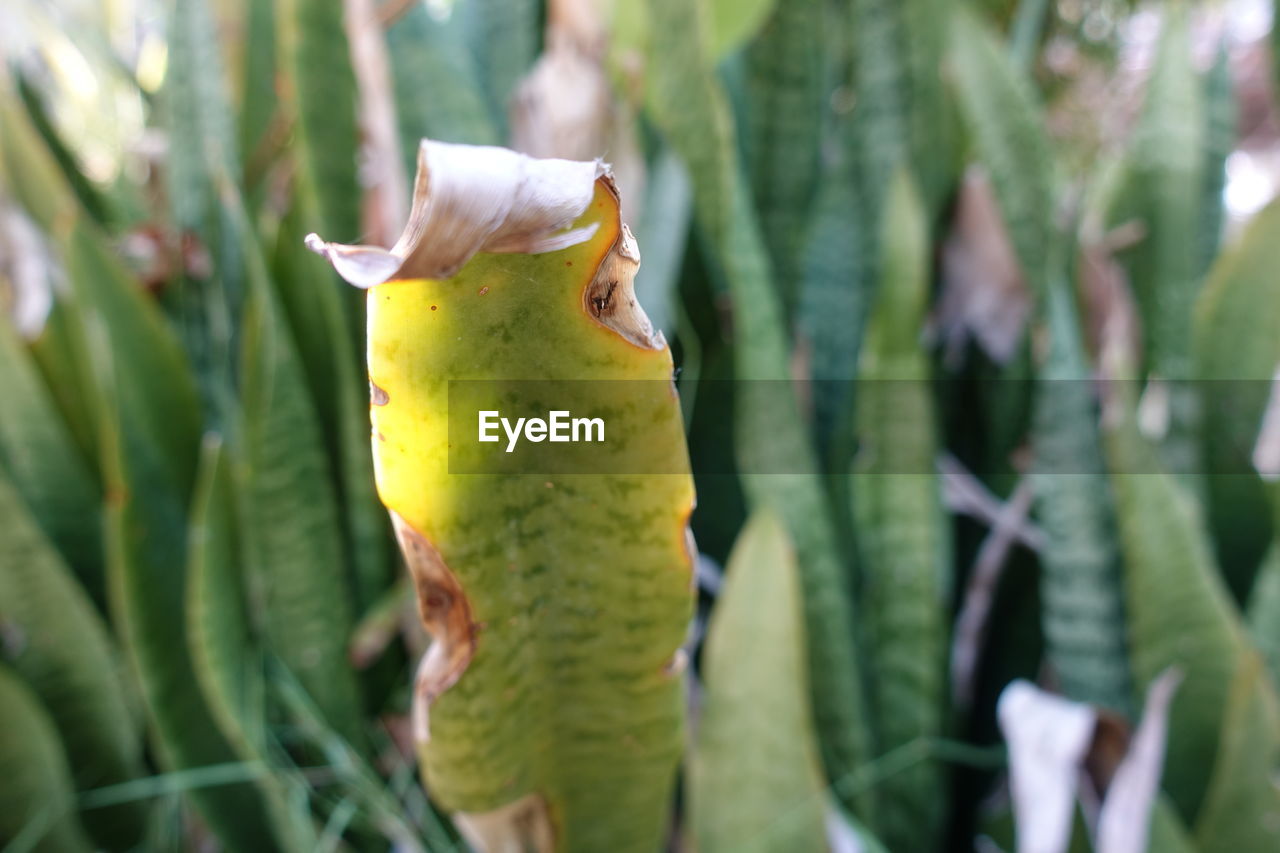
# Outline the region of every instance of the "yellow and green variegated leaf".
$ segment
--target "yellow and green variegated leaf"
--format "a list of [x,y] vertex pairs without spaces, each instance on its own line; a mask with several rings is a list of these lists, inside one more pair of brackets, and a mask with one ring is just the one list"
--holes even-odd
[[[909,173],[900,167],[890,182],[884,217],[882,279],[872,307],[860,362],[856,412],[858,447],[852,474],[852,497],[859,554],[861,619],[867,640],[870,707],[881,754],[943,734],[946,699],[946,659],[950,581],[948,530],[942,513],[940,485],[933,472],[936,443],[928,358],[919,337],[928,303],[928,233],[921,204]],[[943,827],[942,766],[934,761],[925,761],[882,781],[875,791],[876,807],[869,820],[878,837],[892,849],[929,849],[936,845]]]
[[[8,480],[0,475],[0,621],[9,639],[4,659],[40,697],[70,755],[74,757],[72,771],[76,788],[85,789],[124,782],[142,773],[142,731],[111,636],[85,592],[37,526],[36,520]],[[136,803],[86,813],[86,823],[100,844],[123,849],[139,842],[144,814]]]
[[1211,773],[1204,803],[1194,825],[1196,843],[1204,850],[1229,850],[1244,853],[1264,853],[1280,848],[1280,783],[1276,775],[1280,760],[1280,708],[1271,678],[1260,655],[1251,649],[1240,657],[1223,714],[1218,754]]
[[797,549],[805,595],[811,690],[824,760],[832,780],[844,780],[868,755],[868,735],[863,707],[848,574],[839,552],[831,511],[818,475],[817,459],[789,387],[790,343],[782,306],[739,163],[726,96],[701,49],[704,10],[683,0],[661,0],[650,7],[652,31],[669,34],[660,45],[651,44],[647,110],[687,165],[693,181],[696,217],[728,281],[736,311],[734,318],[734,365],[738,382],[735,421],[735,447],[745,490],[752,505],[773,507],[783,519]]
[[[412,222],[407,271],[385,271],[368,291],[369,376],[373,394],[374,456],[379,496],[391,512],[433,646],[417,672],[415,720],[427,790],[470,837],[489,837],[488,847],[510,842],[568,850],[653,850],[664,839],[682,739],[681,644],[692,607],[692,556],[686,528],[694,497],[669,351],[637,308],[631,286],[637,250],[621,222],[613,180],[591,163],[531,160],[504,150],[423,142],[421,168],[436,177],[420,201],[430,211],[438,192],[448,216],[450,193],[511,193],[523,217],[549,216],[542,203],[520,197],[518,187],[535,185],[567,198],[550,209],[573,216],[571,246],[535,254],[482,252],[437,266],[432,253],[455,250]],[[589,477],[497,448],[495,460],[515,459],[515,468],[485,467],[484,444],[474,441],[478,412],[488,408],[513,416],[546,415],[549,409],[605,413],[607,442],[586,447]],[[346,271],[375,251],[310,242]],[[453,165],[452,177],[467,184],[450,188],[433,156]],[[459,230],[480,227],[459,216]]]
[[68,759],[53,723],[35,695],[11,670],[0,665],[0,768],[5,783],[0,786],[0,842],[7,849],[33,850],[42,853],[76,853],[95,849],[75,816],[74,790]]
[[698,850],[709,853],[749,850],[825,851],[824,786],[812,723],[806,675],[804,610],[796,557],[784,527],[773,511],[765,509],[753,515],[737,541],[727,567],[726,580],[713,610],[703,650],[701,671],[704,684],[696,743],[689,761],[688,809]]

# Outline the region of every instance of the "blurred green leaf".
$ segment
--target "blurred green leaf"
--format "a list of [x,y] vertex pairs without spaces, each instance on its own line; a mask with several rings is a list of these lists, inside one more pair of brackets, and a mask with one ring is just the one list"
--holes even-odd
[[[769,248],[784,306],[790,311],[800,292],[798,269],[802,234],[817,187],[821,136],[826,100],[826,58],[823,54],[823,28],[830,25],[826,0],[792,0],[774,5],[759,34],[746,49],[745,124],[743,145],[746,151],[746,165],[764,240]],[[739,19],[747,17],[738,4],[734,4]]]
[[497,144],[499,140],[495,123],[478,78],[475,59],[467,49],[460,14],[454,14],[444,21],[436,21],[423,3],[417,3],[388,29],[386,36],[395,92],[401,142],[407,175],[415,174],[420,139],[430,138],[448,142],[476,144]]
[[46,851],[50,853],[67,853],[94,849],[75,816],[72,782],[68,762],[53,724],[35,696],[6,668],[0,665],[0,768],[5,783],[0,788],[0,840],[8,851]]
[[0,412],[0,466],[30,508],[37,524],[59,549],[61,554],[92,597],[101,605],[104,596],[101,548],[100,493],[94,472],[78,447],[24,345],[8,323],[0,319],[0,397],[8,401]]
[[660,0],[650,7],[652,31],[670,34],[659,46],[651,45],[648,110],[687,165],[693,181],[696,220],[716,252],[735,302],[734,360],[738,382],[735,445],[744,488],[752,505],[776,509],[796,543],[805,595],[811,689],[822,749],[829,776],[841,780],[868,757],[868,732],[856,653],[849,581],[837,547],[833,523],[804,425],[787,387],[790,343],[778,293],[772,286],[768,259],[736,157],[736,147],[725,97],[700,50],[701,21],[698,6],[679,0]]
[[1217,258],[1196,306],[1195,329],[1196,376],[1203,400],[1202,446],[1211,521],[1228,582],[1240,598],[1248,593],[1255,569],[1271,541],[1273,517],[1262,482],[1253,470],[1251,458],[1268,398],[1271,378],[1280,362],[1280,291],[1275,286],[1274,272],[1280,264],[1280,204],[1273,203],[1257,215],[1237,241]]
[[1205,768],[1212,766],[1218,751],[1219,734],[1233,676],[1247,648],[1238,616],[1215,565],[1197,508],[1177,481],[1162,470],[1153,448],[1139,435],[1131,406],[1116,399],[1106,418],[1105,447],[1113,485],[1124,566],[1130,659],[1136,689],[1142,691],[1168,666],[1178,666],[1186,676],[1172,706],[1163,785],[1185,821],[1196,817],[1208,786]]
[[[76,787],[83,789],[122,782],[139,774],[143,768],[141,726],[126,687],[113,640],[98,612],[40,529],[10,482],[0,475],[0,623],[8,640],[4,658],[42,699],[73,761],[72,771]],[[142,810],[134,806],[86,814],[87,824],[100,844],[123,849],[137,843],[142,831]],[[88,517],[96,522],[96,505]]]
[[978,158],[990,176],[1003,219],[1029,287],[1036,293],[1045,292],[1054,207],[1052,160],[1036,96],[1028,79],[1018,74],[1016,68],[984,24],[963,7],[952,16],[949,51],[955,78],[956,93]]
[[1203,166],[1198,228],[1200,240],[1198,256],[1198,273],[1203,276],[1210,268],[1221,246],[1224,209],[1224,191],[1226,179],[1226,160],[1236,146],[1239,114],[1234,81],[1227,47],[1224,42],[1219,47],[1213,64],[1205,78],[1203,99],[1205,128],[1203,134]]
[[542,42],[543,9],[540,0],[456,0],[451,14],[461,17],[467,42],[475,59],[475,66],[487,96],[499,142],[508,142],[508,107],[519,83],[536,61]]
[[741,534],[728,564],[726,582],[716,602],[704,646],[702,670],[705,686],[696,742],[690,761],[689,810],[699,850],[705,853],[748,850],[825,851],[824,788],[812,723],[805,672],[805,632],[803,602],[795,554],[780,520],[771,510],[756,512]]
[[[212,714],[236,753],[247,762],[267,761],[265,659],[254,641],[236,536],[230,464],[219,440],[208,440],[202,453],[200,477],[193,503],[186,601],[187,623],[194,673]],[[286,771],[280,770],[257,778],[276,843],[285,851],[314,850],[317,842],[309,814],[306,789]]]
[[[861,583],[861,622],[865,628],[878,756],[943,734],[947,697],[946,666],[951,578],[948,531],[942,512],[940,486],[934,471],[936,449],[927,357],[919,336],[928,302],[928,233],[921,202],[909,173],[901,166],[891,178],[883,221],[881,281],[871,312],[860,360],[856,420],[859,447],[851,480]],[[938,795],[944,777],[938,762],[924,761],[883,781],[876,791],[876,808],[868,821],[890,849],[933,849],[939,842],[945,816],[945,800]]]
[[[265,631],[268,644],[295,674],[337,730],[354,743],[362,743],[360,705],[355,677],[345,655],[352,624],[351,588],[345,575],[340,522],[329,459],[325,454],[320,425],[297,349],[259,255],[251,251],[247,277],[249,291],[244,320],[241,387],[242,416],[240,442],[243,448],[236,479],[241,500],[240,527],[245,541],[251,596],[261,611],[255,615]],[[241,217],[241,236],[248,246],[254,237]]]
[[274,282],[297,352],[297,357],[337,485],[346,561],[354,582],[356,613],[372,606],[389,583],[392,565],[390,523],[375,491],[370,439],[371,430],[367,387],[363,370],[346,333],[343,298],[346,285],[338,281],[322,259],[305,248],[297,207],[280,223],[273,261]]
[[1251,650],[1239,658],[1223,716],[1219,747],[1202,808],[1194,827],[1195,840],[1202,849],[1239,851],[1243,853],[1264,853],[1280,848],[1280,785],[1275,776],[1280,761],[1280,709],[1272,683],[1260,655]]
[[343,4],[325,0],[281,0],[277,6],[278,56],[287,99],[295,111],[295,143],[300,182],[318,230],[331,240],[353,242],[361,238],[359,216],[361,194],[356,167],[359,144],[356,120],[356,88],[343,21]]
[[1037,379],[1034,431],[1036,514],[1046,537],[1041,554],[1043,573],[1040,592],[1047,657],[1068,698],[1125,713],[1132,711],[1134,695],[1126,663],[1124,601],[1112,495],[1102,457],[1096,400],[1071,293],[1060,279],[1052,282],[1046,297],[1045,324],[1049,339],[1048,353]]

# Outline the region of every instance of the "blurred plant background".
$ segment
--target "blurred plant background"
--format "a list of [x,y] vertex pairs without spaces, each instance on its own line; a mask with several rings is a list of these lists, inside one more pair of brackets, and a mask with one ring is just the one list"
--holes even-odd
[[0,306],[0,838],[9,850],[455,849],[462,842],[418,786],[407,722],[412,668],[426,646],[372,482],[360,297],[301,245],[304,233],[390,246],[405,218],[418,138],[512,146],[536,155],[612,161],[644,259],[637,285],[642,304],[673,345],[698,488],[699,616],[691,635],[693,724],[673,850],[1145,850],[1165,852],[1280,850],[1279,720],[1273,675],[1280,666],[1280,548],[1272,546],[1280,460],[1280,408],[1268,388],[1280,360],[1280,154],[1270,4],[1257,0],[1139,4],[1115,0],[170,0],[6,0],[0,19]]

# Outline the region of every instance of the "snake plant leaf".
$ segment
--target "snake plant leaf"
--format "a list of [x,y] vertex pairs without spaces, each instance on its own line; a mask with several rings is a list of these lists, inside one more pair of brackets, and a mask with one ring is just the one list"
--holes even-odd
[[803,602],[795,554],[782,523],[771,510],[761,510],[752,516],[735,546],[727,568],[726,581],[716,601],[704,645],[701,670],[704,683],[696,743],[690,761],[688,808],[699,851],[708,852],[748,850],[825,851],[824,786],[813,727],[805,674],[806,659]]
[[1048,272],[1051,222],[1054,206],[1050,150],[1036,98],[1028,79],[1018,74],[1006,52],[972,11],[962,7],[952,14],[949,51],[957,97],[977,155],[991,178],[998,203],[1028,285],[1034,293],[1044,293]]
[[462,32],[475,60],[475,66],[487,96],[489,107],[500,142],[508,137],[508,106],[519,84],[536,61],[541,45],[542,4],[536,0],[461,0],[452,13],[461,18]]
[[[187,643],[185,611],[186,513],[190,491],[179,484],[174,461],[163,456],[161,447],[150,441],[140,422],[152,417],[180,432],[182,420],[166,419],[156,380],[147,378],[146,365],[133,364],[103,328],[95,323],[84,329],[98,378],[102,468],[107,495],[105,523],[108,593],[112,623],[119,633],[143,695],[160,766],[167,771],[188,770],[233,761],[233,753],[217,728],[195,678]],[[189,789],[185,796],[220,839],[231,848],[249,848],[268,831],[253,789],[243,784]],[[175,372],[186,368],[178,354],[166,368]]]
[[279,62],[276,26],[277,3],[244,3],[241,10],[245,39],[241,52],[235,86],[238,96],[236,115],[238,120],[237,135],[239,147],[239,159],[244,168],[244,182],[247,191],[264,169],[264,148],[270,144],[274,123],[279,121],[277,93],[274,86],[263,86],[263,80],[275,80]]
[[647,110],[688,166],[693,181],[696,220],[710,240],[736,305],[733,356],[739,397],[736,402],[735,445],[744,488],[753,506],[775,508],[796,544],[805,595],[811,691],[828,777],[842,783],[868,756],[869,733],[863,707],[849,578],[839,550],[830,507],[819,478],[816,458],[788,384],[790,344],[780,298],[772,284],[769,261],[739,165],[726,96],[701,49],[702,7],[680,0],[661,0],[650,5],[652,31],[667,34],[660,47],[651,45]]
[[0,397],[7,401],[0,413],[0,467],[30,508],[36,521],[92,596],[100,604],[103,599],[103,574],[101,552],[101,523],[98,514],[100,497],[96,477],[58,409],[31,356],[9,323],[0,319]]
[[358,357],[345,330],[343,295],[337,287],[316,285],[333,277],[322,261],[306,250],[302,242],[301,205],[296,205],[280,224],[272,266],[272,279],[289,326],[323,434],[326,452],[334,464],[347,563],[354,585],[356,612],[362,612],[379,599],[388,584],[392,567],[392,550],[389,523],[376,495],[369,446],[370,422],[366,404],[367,392]]
[[1197,271],[1202,276],[1209,270],[1221,246],[1223,227],[1224,201],[1223,192],[1226,180],[1226,160],[1236,146],[1239,110],[1228,51],[1225,44],[1220,44],[1214,61],[1203,82],[1203,114],[1204,118],[1202,184],[1199,208],[1198,232],[1200,240]]
[[171,0],[167,31],[170,54],[163,92],[163,99],[169,142],[167,164],[168,194],[177,226],[196,230],[203,226],[216,201],[212,177],[215,170],[229,176],[240,176],[235,120],[232,116],[221,54],[215,34],[213,14],[205,0]]
[[[1124,568],[1131,668],[1137,690],[1144,690],[1163,669],[1176,665],[1186,676],[1171,711],[1169,740],[1163,786],[1185,821],[1194,820],[1204,799],[1207,783],[1205,768],[1213,765],[1232,680],[1247,647],[1240,619],[1214,563],[1203,522],[1187,491],[1161,467],[1154,448],[1138,433],[1132,401],[1112,399],[1105,414],[1104,443],[1113,486]],[[1129,381],[1112,382],[1114,394],[1128,389]]]
[[1053,281],[1047,296],[1045,324],[1049,337],[1048,355],[1038,374],[1033,432],[1036,467],[1033,473],[1037,516],[1046,537],[1041,554],[1043,570],[1040,593],[1047,658],[1062,686],[1062,692],[1071,699],[1124,713],[1132,709],[1133,693],[1127,666],[1123,592],[1118,541],[1113,518],[1111,487],[1106,476],[1097,421],[1097,405],[1071,294],[1060,280]]
[[818,191],[805,244],[802,288],[799,299],[797,323],[809,346],[814,435],[827,472],[847,472],[853,446],[854,431],[850,420],[853,409],[854,376],[873,288],[872,271],[876,261],[866,257],[876,242],[867,218],[851,163],[843,164],[824,180]]
[[[209,437],[204,444],[191,517],[186,607],[188,638],[194,674],[218,726],[242,761],[267,761],[264,661],[255,639],[239,557],[230,455],[219,439]],[[276,843],[285,851],[315,850],[317,841],[307,807],[307,790],[286,772],[278,771],[256,779]],[[302,803],[300,811],[292,803]]]
[[474,56],[469,52],[463,34],[464,22],[458,13],[443,21],[434,20],[424,3],[415,5],[387,30],[387,48],[392,72],[401,142],[406,160],[406,174],[414,167],[420,139],[428,137],[448,142],[475,144],[496,144],[500,139],[478,76]]
[[1191,375],[1191,333],[1192,311],[1201,280],[1197,270],[1204,159],[1203,89],[1190,60],[1189,17],[1184,7],[1174,6],[1166,16],[1144,102],[1131,142],[1127,167],[1127,184],[1109,218],[1116,224],[1135,217],[1145,225],[1145,238],[1118,257],[1125,264],[1142,315],[1147,370],[1167,379],[1185,379]]
[[309,208],[326,233],[340,240],[354,240],[360,232],[359,217],[360,192],[357,177],[356,154],[359,148],[356,118],[356,88],[343,21],[343,5],[325,0],[282,0],[277,6],[278,53],[282,79],[296,110],[296,147],[301,181]]
[[1262,853],[1280,848],[1280,786],[1275,775],[1280,759],[1280,706],[1274,691],[1274,685],[1260,655],[1251,650],[1242,655],[1232,682],[1223,716],[1219,747],[1202,808],[1194,826],[1194,835],[1200,848]]
[[[686,526],[694,501],[670,354],[635,302],[631,287],[639,252],[621,220],[613,181],[598,163],[537,160],[502,149],[423,142],[411,222],[392,251],[309,242],[350,279],[369,289],[369,374],[373,391],[374,449],[379,495],[389,509],[418,594],[420,615],[435,639],[419,670],[415,690],[415,725],[427,789],[476,845],[494,850],[516,842],[537,850],[652,850],[662,843],[682,737],[681,644],[692,605],[692,553]],[[593,408],[610,400],[609,441],[590,456],[588,470],[618,472],[586,477],[544,472],[537,464],[510,472],[450,473],[452,464],[466,462],[464,430],[475,429],[477,414],[450,390],[479,384],[511,411]]]
[[0,843],[44,853],[76,853],[95,849],[74,814],[74,790],[68,760],[53,723],[35,695],[8,668],[0,667],[0,769],[4,774],[5,785],[0,786]]
[[[237,478],[241,518],[249,580],[267,642],[320,707],[331,725],[353,744],[363,744],[358,686],[345,654],[354,619],[350,604],[352,586],[348,582],[337,500],[320,427],[298,351],[259,252],[251,249],[246,278],[249,288],[242,331],[240,440],[243,446]],[[239,236],[250,246],[253,238],[243,208],[235,208]]]
[[[86,594],[42,532],[9,480],[0,476],[0,622],[13,640],[5,660],[41,698],[65,747],[74,758],[73,779],[78,790],[124,782],[141,773],[143,745],[140,728],[113,641],[105,625]],[[86,823],[99,843],[114,848],[125,848],[137,843],[142,833],[143,811],[137,803],[86,813]]]
[[1274,271],[1280,262],[1280,204],[1273,203],[1255,216],[1236,243],[1217,258],[1196,306],[1195,328],[1196,374],[1203,401],[1202,446],[1212,527],[1217,538],[1217,548],[1232,589],[1242,597],[1249,591],[1254,571],[1271,541],[1273,517],[1264,486],[1249,462],[1267,404],[1271,378],[1280,362],[1280,292],[1274,287]]
[[754,197],[785,305],[792,307],[799,293],[798,270],[800,242],[818,184],[820,141],[826,97],[826,67],[821,46],[828,15],[825,3],[816,0],[776,3],[757,38],[746,48],[744,147]]
[[948,191],[954,167],[950,136],[952,117],[943,91],[940,70],[948,30],[951,4],[937,0],[856,0],[851,4],[854,76],[853,143],[866,202],[864,216],[874,220],[881,209],[895,167],[909,165],[918,179],[927,215],[930,220]]
[[[928,302],[928,236],[921,203],[909,173],[900,168],[891,180],[884,218],[882,280],[872,307],[860,362],[856,419],[859,446],[852,475],[852,495],[862,583],[860,605],[869,654],[870,705],[881,754],[944,733],[948,604],[950,599],[949,546],[939,484],[933,472],[936,444],[928,358],[919,337]],[[890,849],[929,849],[937,844],[944,817],[942,767],[929,760],[884,780],[878,789],[872,828]]]

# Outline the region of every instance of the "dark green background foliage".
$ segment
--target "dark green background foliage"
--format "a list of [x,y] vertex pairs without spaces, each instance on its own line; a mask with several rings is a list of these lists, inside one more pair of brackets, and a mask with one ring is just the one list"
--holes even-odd
[[[1274,783],[1280,728],[1273,678],[1280,666],[1280,553],[1273,530],[1279,495],[1251,466],[1280,436],[1262,427],[1280,354],[1280,209],[1225,211],[1226,159],[1243,146],[1275,152],[1269,44],[1226,37],[1213,3],[1130,4],[1119,0],[616,0],[585,5],[603,36],[574,36],[579,59],[610,88],[596,154],[615,161],[644,258],[637,293],[673,347],[700,501],[692,525],[703,556],[691,675],[710,712],[689,761],[692,792],[673,832],[706,848],[822,849],[821,811],[834,808],[869,848],[908,851],[1014,848],[996,698],[1015,677],[1107,711],[1121,728],[1135,724],[1147,687],[1171,665],[1184,676],[1172,707],[1151,849],[1246,852],[1280,850],[1280,797]],[[3,13],[15,32],[0,81],[0,304],[16,322],[0,322],[0,837],[12,849],[453,849],[463,842],[417,784],[407,725],[412,668],[425,646],[372,480],[361,299],[301,244],[306,232],[358,242],[399,228],[369,215],[388,188],[368,178],[370,157],[411,177],[418,139],[506,145],[519,136],[525,75],[573,29],[570,4],[521,0],[361,3],[386,67],[355,53],[337,0],[153,0],[132,11],[16,0]],[[362,110],[378,100],[392,107],[381,144]],[[714,653],[699,654],[708,619]],[[564,78],[555,97],[581,96]],[[1072,849],[1089,849],[1082,821]]]

